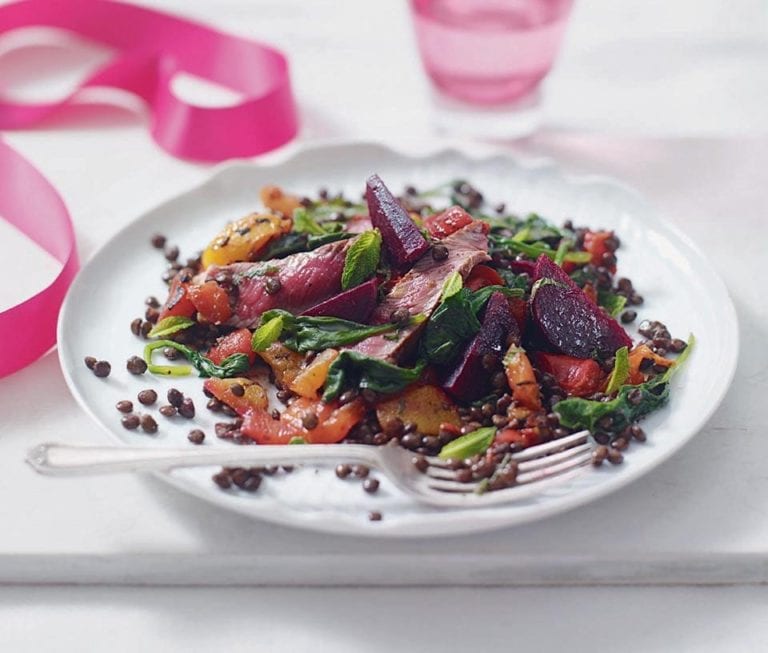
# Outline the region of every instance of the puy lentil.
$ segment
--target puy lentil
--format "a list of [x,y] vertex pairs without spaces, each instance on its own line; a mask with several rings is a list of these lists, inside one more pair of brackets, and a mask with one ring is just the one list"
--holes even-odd
[[645,432],[638,424],[634,424],[628,428],[632,438],[640,442],[645,442],[647,438]]
[[390,322],[397,324],[405,324],[409,321],[411,316],[409,311],[404,308],[400,308],[393,310],[390,316]]
[[212,475],[212,480],[219,488],[224,489],[229,489],[232,485],[232,481],[229,474],[224,470]]
[[[222,405],[220,401],[213,397],[207,402],[206,406],[209,410],[213,412],[217,412],[221,411]],[[175,413],[175,407],[174,410]]]
[[111,371],[111,366],[109,362],[102,360],[98,360],[94,365],[92,369],[94,375],[100,378],[104,378],[108,377]]
[[349,403],[356,399],[358,394],[356,390],[348,390],[340,395],[339,402],[342,406]]
[[150,242],[153,247],[157,249],[163,249],[165,246],[167,240],[165,236],[161,234],[154,234],[151,238]]
[[153,327],[152,322],[144,321],[141,323],[140,334],[142,337],[147,338]]
[[266,279],[264,286],[265,292],[270,295],[274,295],[278,293],[282,288],[282,284],[280,280],[276,277],[270,277]]
[[633,310],[627,310],[622,313],[620,319],[622,323],[627,324],[631,323],[635,320],[637,316],[637,312]]
[[134,355],[127,359],[126,366],[127,371],[132,374],[136,375],[140,375],[146,372],[147,368],[147,364],[144,359],[138,356]]
[[178,351],[172,347],[165,347],[162,352],[164,357],[168,360],[174,360],[178,359],[179,355]]
[[139,392],[137,396],[138,401],[142,404],[148,406],[154,404],[157,400],[157,392],[152,389],[146,389]]
[[309,411],[303,415],[302,420],[302,426],[307,430],[313,430],[318,426],[319,422],[317,415],[313,412]]
[[130,430],[134,430],[139,427],[140,421],[140,417],[134,414],[130,414],[125,416],[121,419],[121,423],[124,428]]
[[141,334],[142,318],[136,318],[131,321],[130,325],[130,329],[133,334],[137,336]]
[[84,363],[87,368],[91,370],[93,370],[97,362],[98,362],[96,358],[91,356],[86,356],[84,359]]
[[622,437],[618,437],[611,442],[611,446],[615,449],[619,451],[623,451],[627,449],[629,445],[628,440]]
[[229,389],[233,395],[237,397],[241,397],[244,395],[245,391],[242,385],[237,383],[231,385]]
[[190,442],[194,444],[199,445],[203,443],[205,439],[205,433],[199,429],[195,429],[190,431],[187,437]]
[[140,424],[143,431],[149,434],[153,434],[157,432],[158,428],[157,422],[155,420],[151,415],[145,414],[140,417]]
[[352,466],[351,471],[354,476],[361,479],[365,478],[370,474],[370,469],[368,466],[360,464],[356,464]]
[[368,513],[368,517],[369,521],[381,521],[382,519],[382,513],[378,511],[372,511]]
[[335,471],[336,476],[341,479],[345,479],[351,474],[351,469],[350,465],[346,464],[340,464],[336,466]]
[[429,466],[428,462],[424,456],[419,455],[414,457],[411,462],[416,469],[423,473]]
[[133,410],[133,403],[129,400],[121,400],[116,403],[116,408],[119,412],[124,413],[131,413]]
[[193,400],[189,397],[185,397],[182,402],[180,406],[177,407],[178,413],[183,417],[188,419],[192,419],[195,415],[195,408]]
[[432,248],[432,258],[436,261],[443,261],[447,259],[449,255],[449,250],[445,245],[441,244],[435,244]]
[[380,484],[379,480],[375,478],[366,478],[363,482],[363,490],[370,494],[376,493],[378,491]]
[[592,453],[592,464],[595,466],[601,466],[606,459],[608,455],[608,447],[602,444],[601,444],[596,447]]
[[176,388],[172,388],[167,391],[167,397],[168,403],[177,408],[180,407],[184,398],[183,394]]
[[179,250],[178,246],[172,246],[165,249],[165,258],[170,262],[176,262],[179,256]]
[[173,405],[168,404],[160,406],[159,410],[160,414],[166,417],[172,417],[177,414],[177,410]]
[[621,464],[623,461],[623,454],[618,449],[611,447],[608,448],[607,458],[609,462],[615,465]]

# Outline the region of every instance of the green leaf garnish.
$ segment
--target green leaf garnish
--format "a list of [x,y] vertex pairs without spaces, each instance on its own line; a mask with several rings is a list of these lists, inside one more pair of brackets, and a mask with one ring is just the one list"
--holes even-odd
[[186,329],[195,324],[195,321],[187,317],[181,316],[169,316],[157,322],[148,334],[148,337],[164,337]]
[[283,316],[278,315],[262,324],[252,335],[251,346],[253,351],[258,352],[264,351],[279,338],[283,330],[284,320]]
[[618,391],[621,386],[625,384],[630,372],[630,368],[628,352],[628,347],[624,346],[617,350],[615,356],[615,362],[605,390],[605,394],[613,394]]
[[438,457],[442,459],[450,459],[463,460],[471,457],[475,455],[484,453],[491,445],[495,437],[497,431],[495,427],[483,427],[462,436],[446,444],[439,452]]
[[162,375],[183,376],[191,374],[192,370],[189,366],[176,366],[156,365],[152,363],[152,352],[158,348],[170,347],[182,353],[198,372],[201,377],[229,378],[239,376],[248,371],[250,364],[248,356],[242,353],[237,353],[225,358],[219,366],[192,348],[170,340],[159,340],[147,344],[144,349],[144,359],[147,364],[149,373]]
[[357,286],[375,273],[380,257],[382,238],[380,232],[374,229],[360,234],[350,246],[347,251],[341,279],[342,290]]
[[443,299],[430,317],[421,340],[420,349],[422,357],[432,363],[445,366],[461,354],[461,345],[481,330],[478,316],[490,297],[495,292],[501,292],[507,296],[521,297],[524,291],[500,286],[487,286],[474,291],[461,287]]
[[322,401],[328,402],[334,400],[347,389],[369,389],[382,394],[390,394],[398,392],[419,379],[426,365],[425,362],[420,362],[413,368],[402,368],[379,359],[370,357],[350,350],[343,350],[333,362],[329,368]]
[[[393,331],[402,326],[392,323],[371,326],[329,316],[296,316],[289,312],[281,309],[274,309],[264,313],[261,318],[262,326],[254,333],[254,337],[269,323],[280,317],[281,321],[279,336],[288,348],[301,353],[341,347],[345,345],[354,344],[369,337]],[[408,324],[415,324],[423,320],[423,316],[414,316]]]

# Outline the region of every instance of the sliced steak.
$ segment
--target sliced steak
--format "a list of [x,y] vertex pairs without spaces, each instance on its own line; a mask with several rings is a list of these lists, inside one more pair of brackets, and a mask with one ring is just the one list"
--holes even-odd
[[[480,222],[474,222],[444,239],[442,243],[448,250],[448,258],[437,262],[429,255],[422,257],[411,270],[398,281],[374,312],[371,319],[371,324],[382,324],[390,321],[394,311],[405,310],[412,316],[420,313],[429,316],[438,305],[444,284],[450,275],[457,271],[465,277],[479,263],[488,260],[486,225]],[[388,334],[371,337],[349,348],[366,355],[395,362],[401,355],[424,323],[400,329],[396,334]]]
[[341,292],[341,278],[347,250],[354,239],[330,243],[312,251],[293,254],[284,258],[252,263],[248,262],[236,263],[224,266],[210,266],[205,274],[205,280],[213,280],[228,292],[233,306],[233,313],[227,324],[237,327],[251,327],[257,325],[263,313],[276,307],[298,314],[332,296]]

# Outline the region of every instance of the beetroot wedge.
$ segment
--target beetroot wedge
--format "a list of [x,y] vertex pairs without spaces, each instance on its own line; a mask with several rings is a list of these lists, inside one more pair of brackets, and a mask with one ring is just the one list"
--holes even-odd
[[535,275],[538,284],[530,303],[532,320],[537,339],[547,348],[559,353],[580,358],[608,358],[623,346],[631,347],[633,342],[618,322],[589,300],[584,293],[561,268],[543,254],[537,261]]
[[487,395],[490,389],[492,373],[484,364],[488,355],[498,357],[499,363],[507,342],[509,336],[519,343],[520,334],[506,297],[502,293],[496,292],[491,295],[486,307],[480,330],[470,342],[462,354],[459,364],[443,383],[443,387],[454,399],[465,402],[474,400]]
[[373,278],[364,283],[334,296],[304,311],[303,316],[330,316],[365,324],[376,306],[377,294],[377,280]]
[[405,210],[385,185],[378,175],[372,175],[366,181],[366,199],[372,224],[376,228],[381,232],[384,247],[393,263],[398,267],[405,267],[415,262],[429,249],[429,244]]

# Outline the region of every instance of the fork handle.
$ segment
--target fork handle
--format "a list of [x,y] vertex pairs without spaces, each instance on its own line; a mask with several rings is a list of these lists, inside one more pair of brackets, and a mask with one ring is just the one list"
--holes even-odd
[[38,473],[49,475],[80,475],[159,470],[165,470],[177,467],[216,465],[266,465],[350,462],[375,465],[377,458],[367,445],[261,445],[189,450],[168,448],[74,445],[55,443],[43,443],[29,450],[26,460]]

